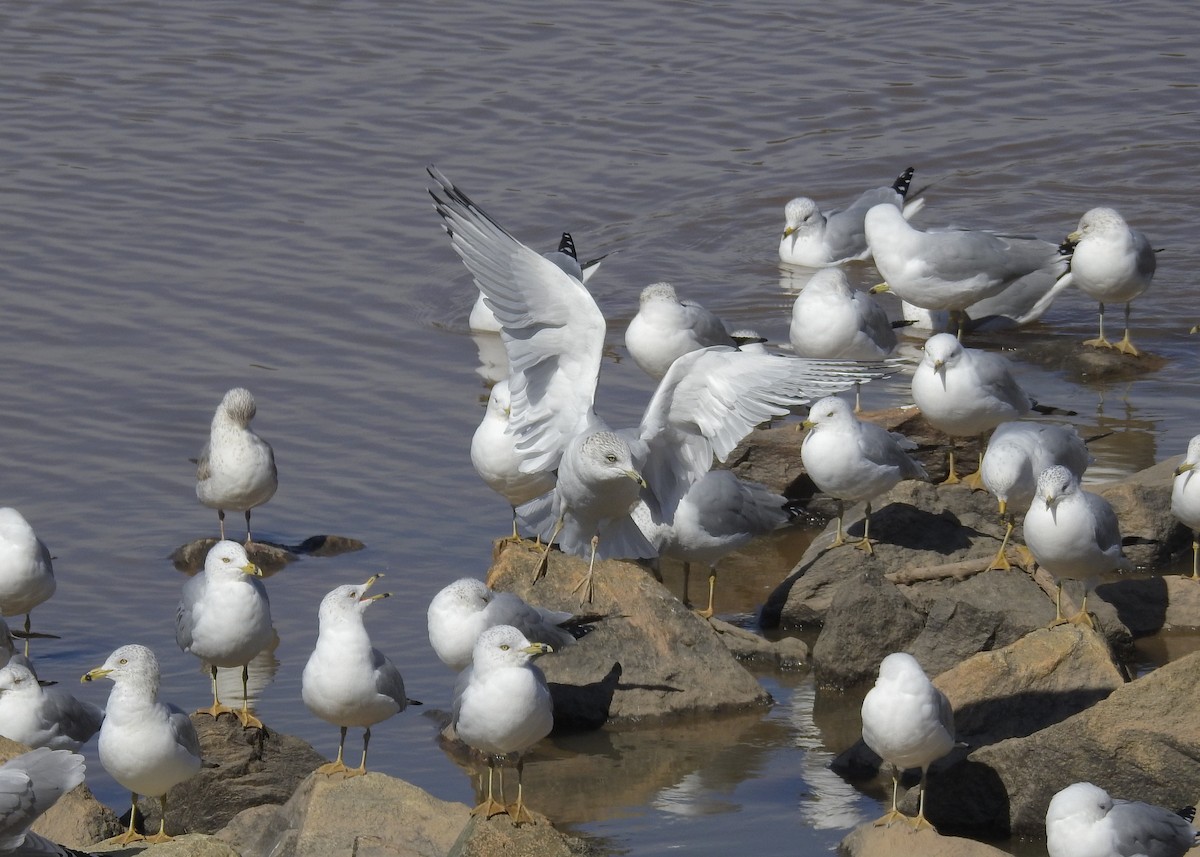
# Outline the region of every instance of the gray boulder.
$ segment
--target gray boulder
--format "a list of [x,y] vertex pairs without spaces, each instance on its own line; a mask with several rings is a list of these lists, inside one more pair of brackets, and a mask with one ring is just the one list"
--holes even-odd
[[887,826],[876,827],[872,824],[861,825],[850,833],[839,843],[838,852],[845,857],[912,857],[917,854],[923,857],[1010,857],[1009,853],[983,843],[959,837],[942,835],[931,829],[914,830],[909,824],[897,822]]

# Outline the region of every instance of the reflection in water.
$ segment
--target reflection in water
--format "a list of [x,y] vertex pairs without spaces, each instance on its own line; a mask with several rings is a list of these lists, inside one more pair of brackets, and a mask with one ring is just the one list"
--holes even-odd
[[[254,657],[248,665],[247,694],[251,711],[255,710],[257,701],[272,682],[280,666],[275,654],[280,642],[279,634],[275,632],[267,648]],[[238,668],[219,668],[217,675],[217,691],[223,704],[235,709],[240,709],[243,696],[242,685],[242,670]],[[206,687],[211,688],[211,666],[203,662],[199,668],[206,681]]]
[[[270,577],[303,555],[318,557],[328,557],[361,550],[365,547],[364,543],[356,539],[334,535],[313,535],[294,545],[260,541],[251,542],[246,548],[248,556],[263,573],[263,577]],[[213,537],[205,537],[180,546],[173,551],[170,557],[176,569],[190,576],[202,570],[208,553],[218,540]]]
[[861,706],[860,698],[849,699],[841,694],[824,694],[828,701],[821,707],[827,719],[822,719],[826,727],[833,727],[832,734],[825,734],[816,722],[817,692],[811,679],[796,690],[791,706],[791,722],[794,729],[793,744],[803,750],[801,776],[808,787],[799,808],[806,822],[816,829],[850,829],[868,820],[862,809],[862,797],[858,790],[831,770],[830,763],[836,754],[830,749],[843,747],[852,730],[854,740],[860,737],[861,729],[851,729],[859,723],[857,709],[851,711],[854,702]]

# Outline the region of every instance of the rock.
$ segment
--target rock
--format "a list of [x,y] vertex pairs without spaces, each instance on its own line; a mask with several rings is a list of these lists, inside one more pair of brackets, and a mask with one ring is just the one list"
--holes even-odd
[[[216,833],[242,810],[263,804],[282,804],[290,799],[298,786],[317,767],[328,760],[301,739],[270,730],[244,729],[236,718],[227,715],[215,719],[206,715],[193,715],[191,719],[199,735],[205,767],[194,777],[174,787],[168,794],[168,832]],[[158,805],[157,800],[143,800],[140,808],[147,816],[147,826],[157,825]]]
[[795,669],[804,666],[808,662],[809,652],[808,645],[796,637],[785,637],[774,641],[768,640],[760,635],[715,618],[710,618],[710,624],[737,660],[765,663],[781,669]]
[[[768,705],[771,699],[755,678],[735,660],[712,627],[680,602],[640,566],[629,562],[612,560],[596,563],[594,602],[586,610],[607,615],[579,643],[537,660],[547,677],[554,700],[556,729],[594,729],[606,724],[624,724],[673,715],[723,712]],[[580,611],[580,598],[571,590],[588,566],[585,560],[552,550],[547,574],[534,584],[533,572],[542,550],[527,543],[498,542],[487,582],[492,589],[512,591],[529,602],[557,610]]]
[[[112,810],[97,801],[85,783],[65,794],[30,827],[34,832],[56,843],[73,848],[85,848],[96,842],[123,832],[118,817]],[[30,751],[28,747],[0,735],[0,764]]]
[[838,852],[846,857],[912,857],[917,854],[923,857],[1011,857],[1008,852],[1002,851],[986,844],[958,837],[941,835],[934,830],[924,829],[917,831],[907,824],[896,822],[887,827],[865,824],[856,828],[839,843]]
[[1200,721],[1194,715],[1200,703],[1200,652],[1194,652],[1114,690],[1108,697],[1068,719],[1024,737],[1013,738],[975,749],[966,759],[943,772],[927,795],[927,813],[934,822],[954,823],[955,827],[1005,835],[1044,836],[1044,818],[1051,796],[1077,780],[1101,783],[1112,795],[1167,806],[1191,805],[1200,793]]
[[148,857],[242,857],[230,845],[212,836],[201,834],[188,834],[176,837],[170,842],[152,845],[142,842],[124,845],[111,841],[89,846],[88,850],[92,853],[118,855],[125,857],[144,854]]
[[574,855],[598,855],[606,853],[577,838],[564,835],[551,826],[547,820],[535,814],[535,823],[516,826],[507,815],[499,815],[485,821],[477,817],[472,817],[451,849],[447,857],[570,857]]
[[1138,567],[1156,567],[1166,562],[1172,554],[1191,544],[1189,531],[1174,518],[1170,511],[1174,469],[1182,460],[1182,456],[1175,456],[1116,482],[1085,486],[1091,491],[1105,498],[1112,505],[1120,523],[1125,555]]

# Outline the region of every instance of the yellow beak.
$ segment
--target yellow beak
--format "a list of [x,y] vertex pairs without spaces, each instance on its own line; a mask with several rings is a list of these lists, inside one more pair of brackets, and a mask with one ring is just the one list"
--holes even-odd
[[84,674],[81,678],[81,683],[89,682],[95,680],[108,676],[113,670],[98,667]]

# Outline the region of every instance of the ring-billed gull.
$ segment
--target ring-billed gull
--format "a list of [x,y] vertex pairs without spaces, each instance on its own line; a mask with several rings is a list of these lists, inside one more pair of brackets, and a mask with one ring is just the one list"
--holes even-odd
[[645,287],[641,292],[638,311],[630,322],[625,335],[625,345],[635,363],[656,381],[662,378],[676,358],[686,353],[710,346],[735,344],[725,325],[717,316],[694,301],[680,299],[671,283],[660,282]]
[[1046,815],[1047,852],[1052,857],[1181,857],[1198,843],[1197,831],[1185,817],[1168,809],[1143,802],[1112,798],[1104,789],[1087,782],[1078,782],[1064,788],[1052,797]]
[[[1080,220],[1077,229],[1067,237],[1064,247],[1073,249],[1070,271],[1071,282],[1086,294],[1099,302],[1099,336],[1083,343],[1088,346],[1111,348],[1134,355],[1140,354],[1130,340],[1129,321],[1132,301],[1150,285],[1156,268],[1155,252],[1144,234],[1129,227],[1121,216],[1112,208],[1098,207],[1087,211]],[[1105,302],[1125,302],[1125,337],[1115,346],[1105,338],[1103,329],[1104,307]]]
[[[372,645],[364,624],[363,614],[370,605],[391,596],[391,592],[367,596],[367,592],[382,575],[376,574],[360,585],[343,585],[332,590],[323,598],[319,610],[319,631],[315,647],[302,673],[302,700],[314,715],[341,728],[337,760],[317,768],[317,772],[325,774],[344,773],[347,777],[366,774],[366,761],[372,726],[404,710],[408,703],[401,674],[388,658]],[[344,740],[350,726],[364,728],[362,760],[358,769],[348,769],[343,761]]]
[[907,818],[896,808],[900,774],[906,769],[921,768],[919,814],[910,821],[915,828],[932,827],[925,817],[925,782],[929,766],[935,761],[950,752],[954,745],[954,719],[952,707],[945,695],[932,684],[915,658],[900,651],[886,656],[880,665],[878,678],[862,703],[862,737],[867,746],[893,767],[893,797],[891,810],[874,823],[884,826],[899,818]]
[[[922,359],[912,377],[911,390],[915,402],[930,425],[952,436],[980,436],[1004,422],[1017,419],[1029,412],[1033,403],[1013,377],[1009,362],[1000,355],[965,347],[951,333],[939,333],[926,340]],[[949,451],[949,473],[943,485],[959,482],[954,461],[953,441]],[[981,487],[981,478],[978,471],[965,481],[973,487]]]
[[905,452],[901,437],[872,423],[859,420],[844,400],[830,396],[813,403],[803,426],[809,429],[801,447],[802,463],[817,487],[837,500],[839,510],[836,536],[831,548],[844,544],[842,521],[845,502],[867,501],[863,536],[856,546],[873,554],[869,537],[870,501],[905,479],[928,479],[925,469]]
[[[1107,500],[1080,487],[1078,478],[1066,466],[1056,465],[1039,474],[1035,494],[1024,521],[1025,542],[1037,563],[1059,579],[1055,624],[1066,622],[1094,626],[1086,608],[1087,593],[1094,585],[1096,576],[1115,570],[1131,571],[1134,565],[1122,554],[1122,540],[1118,518]],[[1061,578],[1082,579],[1085,587],[1080,612],[1066,620],[1061,612]]]
[[[258,578],[263,572],[249,560],[244,548],[236,542],[220,541],[206,555],[204,570],[185,582],[176,616],[176,640],[181,649],[196,656],[210,667],[214,697],[212,707],[197,711],[216,717],[225,712],[236,713],[244,727],[262,728],[262,722],[250,713],[248,699],[248,663],[269,645],[273,637],[269,600],[264,586]],[[217,687],[217,668],[242,667],[243,702],[239,713],[219,703]]]
[[104,716],[103,710],[90,702],[78,700],[64,689],[57,687],[43,687],[30,669],[18,663],[11,663],[0,669],[0,735],[31,747],[76,750],[99,730]]
[[1193,554],[1193,580],[1200,580],[1200,474],[1196,471],[1200,463],[1200,435],[1196,435],[1189,442],[1185,459],[1175,470],[1172,489],[1171,508],[1172,514],[1191,530],[1193,538],[1192,544]]
[[[476,642],[470,667],[460,677],[453,704],[453,728],[462,741],[486,755],[489,770],[487,799],[472,811],[472,815],[482,815],[487,818],[505,811],[517,823],[533,820],[524,806],[522,789],[523,753],[551,732],[553,725],[553,704],[544,675],[531,661],[536,656],[552,651],[546,644],[529,642],[520,631],[510,625],[485,629]],[[508,808],[493,799],[492,776],[499,757],[516,756],[518,791],[516,803]]]
[[481,633],[488,628],[500,625],[516,626],[530,641],[545,643],[556,649],[573,644],[576,638],[563,626],[575,618],[572,613],[555,611],[529,604],[513,593],[492,590],[483,581],[472,578],[462,578],[451,583],[438,592],[431,601],[427,613],[427,629],[431,646],[441,661],[458,673],[470,665],[474,646]]
[[251,543],[250,517],[252,509],[269,501],[277,490],[277,470],[271,445],[256,434],[249,426],[256,413],[256,405],[253,395],[245,388],[234,388],[226,392],[212,419],[209,439],[197,460],[196,494],[201,503],[218,511],[221,540],[225,539],[224,522],[226,510],[244,512],[246,521],[246,545]]
[[29,827],[61,797],[84,781],[85,766],[83,757],[67,750],[52,750],[48,748],[38,748],[15,757],[0,765],[0,854],[35,855],[42,857],[78,854],[55,844],[30,831]]
[[[106,677],[113,682],[98,740],[98,750],[101,763],[115,781],[132,792],[132,806],[129,831],[118,840],[124,844],[143,839],[156,843],[171,840],[165,831],[166,795],[170,788],[192,777],[201,768],[201,752],[197,733],[188,716],[175,705],[157,701],[160,675],[158,660],[151,650],[141,645],[125,645],[113,652],[103,665],[86,673],[81,680],[87,682]],[[161,812],[160,827],[156,835],[144,837],[134,831],[138,794],[158,798]]]
[[553,472],[541,471],[529,473],[520,470],[525,457],[516,446],[517,437],[510,431],[511,398],[507,380],[500,380],[492,387],[484,417],[472,437],[470,453],[473,466],[485,483],[509,502],[513,512],[513,540],[517,539],[517,507],[552,490],[556,481]]
[[785,228],[779,244],[779,256],[782,262],[809,267],[823,267],[866,258],[868,253],[863,221],[867,211],[875,205],[886,204],[894,207],[908,220],[924,206],[923,198],[906,202],[915,168],[909,167],[891,185],[873,188],[864,192],[844,210],[823,214],[815,202],[808,197],[796,197],[785,205]]
[[[0,511],[0,612],[5,616],[25,615],[24,629],[28,636],[31,626],[30,611],[54,595],[56,585],[51,557],[47,548],[21,513],[12,507],[2,507]],[[24,655],[28,656],[29,639],[26,635]]]
[[748,353],[757,353],[761,354],[768,353],[767,345],[768,339],[755,330],[747,328],[740,328],[730,332],[734,345],[741,351]]
[[1017,420],[1004,423],[997,427],[989,441],[980,466],[980,473],[983,484],[998,501],[999,513],[1006,529],[1002,543],[989,568],[1011,569],[1006,555],[1007,544],[1015,525],[1015,515],[1026,513],[1033,499],[1039,475],[1051,466],[1064,465],[1080,479],[1091,461],[1086,445],[1073,426]]
[[1019,279],[1036,271],[1049,270],[1062,274],[1068,263],[1056,244],[1038,239],[1003,236],[989,232],[960,230],[923,231],[913,228],[893,205],[876,205],[867,212],[864,223],[868,242],[875,264],[890,291],[909,303],[931,310],[949,310],[957,319],[960,332],[965,325],[963,312],[974,303],[997,294]]

